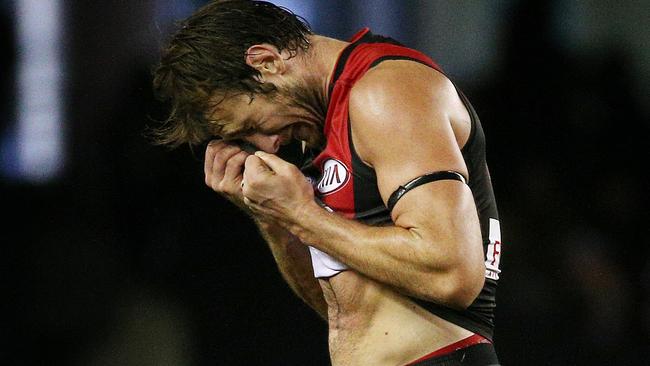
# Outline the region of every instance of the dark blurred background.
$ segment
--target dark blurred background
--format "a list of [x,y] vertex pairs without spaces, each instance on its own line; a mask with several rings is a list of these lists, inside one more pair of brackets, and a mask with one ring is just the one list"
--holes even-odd
[[[197,0],[89,1],[49,0],[0,1],[0,173],[2,289],[0,365],[328,365],[326,325],[291,293],[278,274],[270,253],[247,218],[203,185],[201,154],[182,148],[171,152],[149,145],[141,134],[165,110],[152,96],[150,71],[175,23],[205,3]],[[504,365],[647,365],[650,349],[650,265],[648,245],[646,160],[650,105],[650,2],[640,0],[538,1],[388,1],[276,1],[305,16],[317,33],[345,39],[364,26],[430,54],[468,95],[481,117],[488,140],[488,157],[500,210],[504,245],[497,311],[496,346]]]

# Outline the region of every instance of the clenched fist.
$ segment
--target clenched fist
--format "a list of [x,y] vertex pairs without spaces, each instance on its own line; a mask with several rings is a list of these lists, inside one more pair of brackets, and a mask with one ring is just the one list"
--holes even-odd
[[240,207],[245,208],[241,185],[243,178],[244,165],[247,158],[250,154],[242,149],[237,145],[220,140],[213,140],[207,145],[204,164],[205,182],[210,188],[219,193]]
[[314,204],[314,194],[312,186],[300,170],[294,165],[283,160],[275,155],[259,151],[252,155],[248,156],[245,161],[245,167],[243,175],[243,187],[242,192],[245,204],[256,214],[265,216],[282,224],[291,224],[300,220],[302,209],[307,205]]

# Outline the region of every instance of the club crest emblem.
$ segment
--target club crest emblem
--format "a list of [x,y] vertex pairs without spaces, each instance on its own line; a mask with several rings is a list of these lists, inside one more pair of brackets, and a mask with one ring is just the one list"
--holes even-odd
[[334,193],[343,187],[349,181],[350,174],[346,166],[341,162],[335,159],[329,158],[323,165],[322,176],[317,186],[317,190],[323,195]]

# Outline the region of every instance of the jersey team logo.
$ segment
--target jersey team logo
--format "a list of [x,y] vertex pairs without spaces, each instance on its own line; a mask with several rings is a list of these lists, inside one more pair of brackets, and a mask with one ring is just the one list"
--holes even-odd
[[341,162],[335,159],[329,158],[323,165],[323,174],[321,179],[317,186],[318,191],[322,194],[330,194],[336,192],[348,182],[350,174],[345,165]]

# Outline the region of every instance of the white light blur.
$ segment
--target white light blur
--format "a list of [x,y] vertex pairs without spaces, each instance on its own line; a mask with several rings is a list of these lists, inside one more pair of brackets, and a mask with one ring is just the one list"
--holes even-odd
[[58,0],[21,0],[16,2],[17,42],[18,47],[17,72],[17,126],[15,140],[18,178],[36,182],[44,182],[56,177],[62,170],[64,162],[64,155],[62,79],[63,68],[61,51],[62,15],[62,2]]

